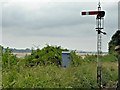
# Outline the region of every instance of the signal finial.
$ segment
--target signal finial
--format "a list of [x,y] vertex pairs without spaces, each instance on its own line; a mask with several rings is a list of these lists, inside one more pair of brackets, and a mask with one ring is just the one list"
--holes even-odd
[[101,9],[101,7],[100,4],[101,6],[100,0],[99,0],[98,5],[98,11],[102,10]]
[[99,7],[101,5],[100,0],[99,0],[98,5]]

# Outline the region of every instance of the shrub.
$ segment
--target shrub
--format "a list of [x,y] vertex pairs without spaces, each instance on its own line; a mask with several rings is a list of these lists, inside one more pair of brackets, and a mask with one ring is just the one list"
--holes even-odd
[[8,67],[10,68],[12,65],[16,65],[18,61],[17,57],[14,55],[13,54],[9,48],[7,47],[8,48],[4,49],[4,53],[2,50],[2,61],[3,65],[2,63],[3,68]]
[[33,50],[32,51],[31,55],[25,57],[26,61],[26,65],[30,66],[39,65],[45,65],[54,64],[58,66],[61,65],[61,59],[62,59],[61,55],[62,51],[64,51],[68,49],[63,49],[59,46],[51,46],[47,45],[47,46],[40,50],[41,49]]

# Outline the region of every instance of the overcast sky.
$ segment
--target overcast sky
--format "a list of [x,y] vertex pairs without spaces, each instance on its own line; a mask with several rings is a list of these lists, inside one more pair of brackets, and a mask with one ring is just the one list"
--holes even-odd
[[[1,18],[2,26],[0,22],[0,25],[2,28],[1,32],[2,36],[1,44],[6,47],[17,48],[30,48],[35,46],[33,45],[39,46],[39,48],[41,48],[45,46],[45,44],[47,44],[61,46],[64,48],[72,49],[77,50],[92,51],[96,51],[96,41],[97,33],[95,29],[96,25],[96,16],[83,16],[79,13],[83,11],[97,10],[98,4],[98,0],[89,0],[89,2],[87,2],[88,0],[77,0],[48,0],[8,0],[1,3],[2,8],[0,13],[2,16]],[[102,51],[107,51],[108,49],[108,43],[110,40],[112,35],[117,31],[118,27],[118,0],[114,0],[114,2],[111,0],[101,0],[101,4],[102,10],[104,10],[106,14],[105,15],[104,20],[104,30],[102,31],[108,32],[106,36],[102,35]]]

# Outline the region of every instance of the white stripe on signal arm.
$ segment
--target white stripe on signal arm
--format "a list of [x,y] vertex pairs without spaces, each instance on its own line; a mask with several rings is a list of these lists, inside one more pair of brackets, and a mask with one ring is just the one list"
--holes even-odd
[[86,15],[89,15],[89,12],[86,12]]

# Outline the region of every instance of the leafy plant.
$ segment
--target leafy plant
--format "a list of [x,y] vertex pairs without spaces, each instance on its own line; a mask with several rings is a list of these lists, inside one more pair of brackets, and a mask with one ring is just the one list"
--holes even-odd
[[[12,65],[16,65],[18,61],[17,57],[16,56],[12,54],[11,50],[7,47],[6,49],[2,49],[2,61],[3,65],[1,66],[5,67],[9,67],[9,69]],[[4,50],[4,51],[3,52],[3,50]]]
[[61,55],[62,51],[64,51],[68,49],[63,49],[59,46],[51,46],[47,45],[47,46],[43,48],[40,50],[39,48],[36,50],[32,50],[32,51],[31,55],[25,57],[26,61],[26,65],[28,66],[41,65],[45,65],[54,64],[58,66],[61,65],[61,58],[62,60]]
[[[61,61],[61,52],[64,50],[68,50],[66,49],[62,49],[61,47],[55,46],[51,46],[47,45],[47,46],[41,49],[33,50],[32,51],[31,55],[26,55],[24,59],[22,58],[16,58],[16,56],[12,54],[12,53],[9,48],[3,49],[5,50],[1,52],[3,57],[2,58],[3,65],[2,72],[2,84],[3,88],[86,88],[93,89],[98,88],[97,81],[97,72],[96,55],[87,55],[84,59],[80,56],[76,55],[76,52],[74,51],[71,52],[71,59],[72,57],[71,67],[65,68],[61,67],[57,67],[60,65]],[[110,88],[114,88],[116,85],[118,79],[117,74],[118,70],[117,69],[117,64],[114,55],[104,55],[106,56],[101,56],[102,64],[102,82],[104,86],[105,87]]]
[[115,47],[116,45],[120,45],[120,30],[116,31],[116,32],[112,37],[110,42],[109,43],[109,54],[113,54],[114,52]]

